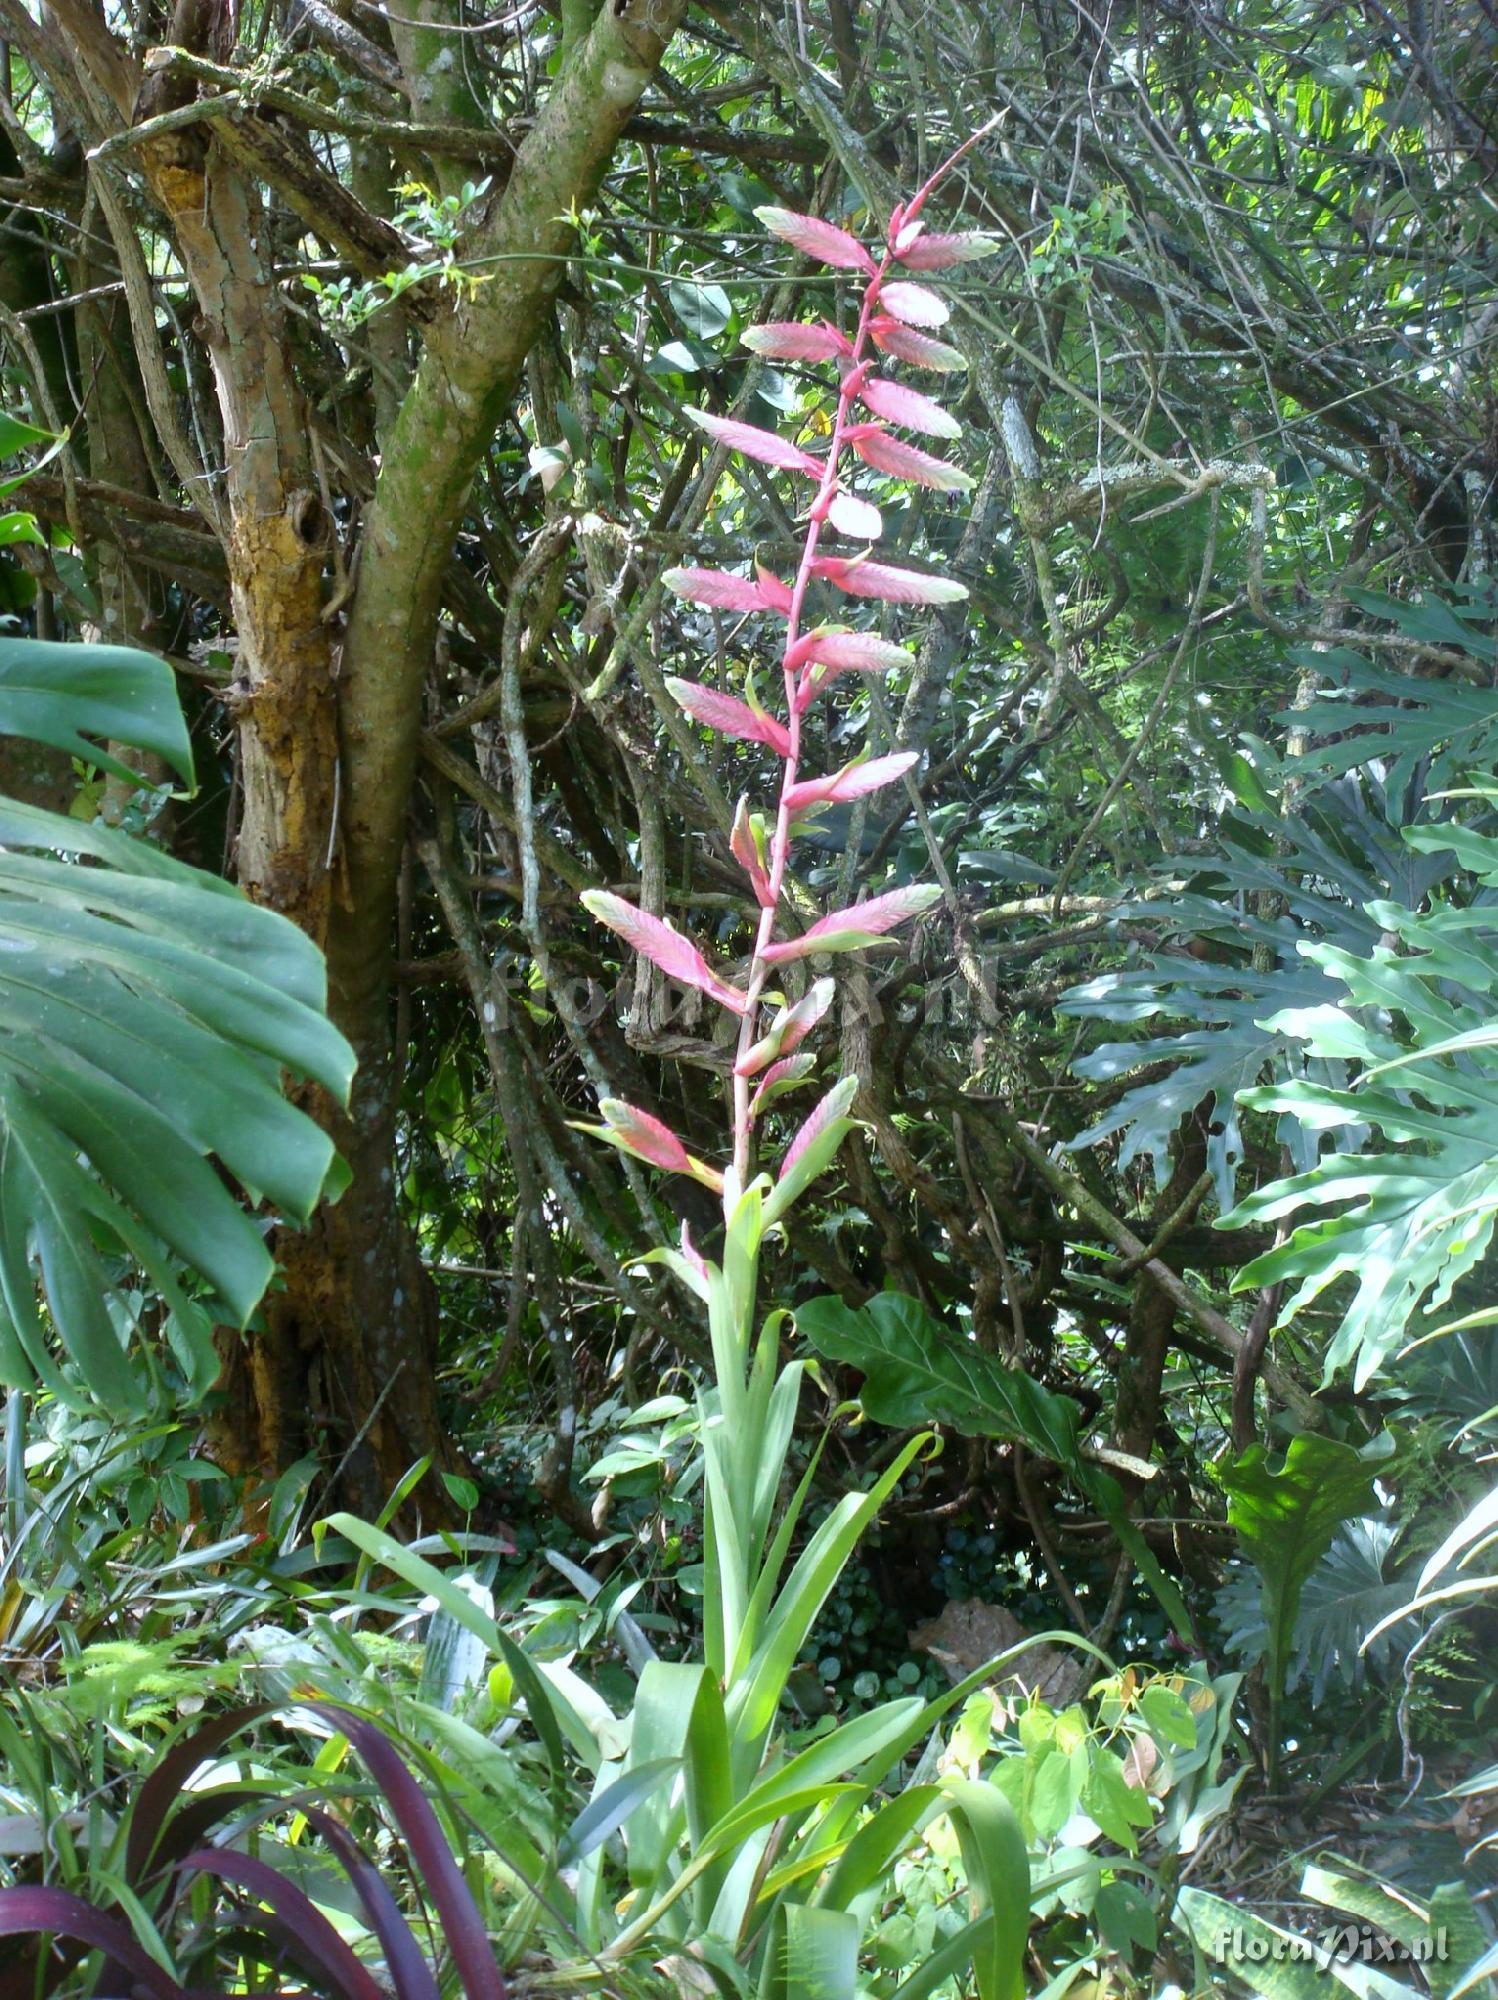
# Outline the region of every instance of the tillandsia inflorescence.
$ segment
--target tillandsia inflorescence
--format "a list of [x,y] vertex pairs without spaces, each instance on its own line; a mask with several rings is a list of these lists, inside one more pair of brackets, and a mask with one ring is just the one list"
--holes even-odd
[[[936,171],[911,201],[894,208],[877,261],[857,238],[827,221],[776,208],[756,211],[767,228],[805,256],[864,277],[859,317],[851,337],[826,320],[758,324],[742,337],[755,353],[779,360],[833,363],[840,377],[826,453],[818,455],[775,433],[699,411],[687,412],[717,443],[814,484],[797,571],[789,584],[759,565],[753,578],[700,568],[673,569],[665,579],[679,595],[699,605],[776,618],[783,622],[784,720],[761,707],[750,679],[745,700],[688,680],[670,681],[673,696],[690,717],[720,734],[763,746],[780,758],[781,780],[773,823],[740,802],[730,844],[760,906],[756,938],[742,986],[715,974],[701,951],[669,924],[606,892],[583,896],[592,914],[670,976],[700,990],[740,1019],[733,1083],[731,1163],[721,1171],[697,1159],[657,1118],[616,1100],[604,1100],[601,1136],[640,1159],[721,1190],[728,1221],[751,1182],[756,1121],[772,1099],[807,1079],[814,1061],[795,1049],[831,1005],[833,981],[819,978],[795,1004],[770,990],[774,968],[791,960],[868,949],[929,908],[941,893],[934,885],[905,886],[825,916],[796,936],[776,938],[792,842],[800,818],[821,805],[854,800],[897,781],[918,762],[913,751],[861,759],[815,778],[801,776],[804,722],[815,701],[846,673],[880,674],[911,664],[909,650],[874,633],[806,620],[807,591],[818,581],[849,597],[915,605],[952,603],[967,595],[961,583],[872,560],[883,525],[878,506],[852,488],[856,466],[946,492],[971,487],[967,473],[890,433],[892,426],[940,439],[958,438],[962,426],[931,397],[877,372],[881,356],[938,372],[962,367],[962,355],[929,333],[949,317],[943,298],[905,273],[938,271],[988,255],[998,246],[988,236],[928,233],[920,215],[932,191],[979,135],[975,135]],[[857,1080],[845,1076],[823,1098],[791,1141],[764,1204],[767,1226],[829,1164],[847,1130]],[[851,554],[822,552],[828,528],[863,546]]]
[[[773,1176],[755,1171],[755,1135],[766,1106],[810,1075],[814,1058],[801,1046],[831,1007],[834,980],[817,976],[795,997],[772,990],[782,964],[872,948],[933,903],[935,889],[899,886],[795,930],[785,919],[788,863],[798,822],[818,806],[859,798],[906,775],[916,759],[902,751],[803,776],[804,727],[814,704],[846,674],[878,674],[909,662],[907,650],[874,633],[807,619],[807,595],[814,583],[850,598],[929,606],[962,598],[961,585],[873,560],[880,511],[851,482],[859,467],[947,491],[968,486],[966,474],[892,434],[890,425],[941,438],[958,428],[933,400],[875,372],[882,356],[940,370],[961,360],[927,332],[948,316],[941,298],[910,275],[960,264],[993,248],[985,237],[927,234],[919,217],[927,197],[959,153],[890,219],[879,259],[838,226],[773,208],[759,211],[768,228],[806,255],[862,276],[861,307],[851,336],[825,321],[760,325],[745,340],[771,358],[833,363],[839,379],[824,455],[732,419],[697,418],[723,444],[813,485],[795,579],[684,568],[667,579],[689,601],[781,620],[782,709],[694,683],[672,682],[676,701],[700,724],[774,753],[781,773],[773,820],[739,806],[729,842],[759,909],[747,971],[730,978],[674,927],[611,894],[589,894],[587,907],[650,961],[738,1017],[729,1160],[720,1167],[699,1159],[655,1116],[607,1099],[601,1135],[636,1158],[693,1177],[721,1194],[725,1223],[720,1264],[701,1255],[684,1229],[680,1249],[651,1251],[706,1305],[714,1369],[696,1397],[704,1489],[701,1661],[648,1661],[637,1685],[626,1776],[601,1771],[591,1811],[617,1825],[610,1785],[645,1785],[680,1767],[680,1787],[651,1796],[622,1822],[635,1899],[604,1957],[660,1948],[663,1937],[715,1939],[747,1957],[758,1992],[853,2000],[867,1910],[897,1855],[931,1817],[946,1812],[959,1831],[977,1912],[940,1960],[952,1970],[971,1963],[982,2000],[1021,2000],[1029,1881],[1023,1835],[1006,1802],[986,1783],[894,1784],[903,1760],[977,1680],[930,1704],[913,1695],[877,1705],[795,1753],[777,1734],[789,1682],[839,1574],[932,1435],[908,1438],[866,1491],[843,1491],[815,1525],[804,1521],[817,1469],[817,1447],[799,1479],[787,1481],[804,1361],[780,1361],[784,1312],[772,1310],[754,1335],[762,1238],[831,1161],[849,1128],[855,1078],[838,1081],[796,1131]],[[825,534],[853,542],[852,552],[822,552]]]

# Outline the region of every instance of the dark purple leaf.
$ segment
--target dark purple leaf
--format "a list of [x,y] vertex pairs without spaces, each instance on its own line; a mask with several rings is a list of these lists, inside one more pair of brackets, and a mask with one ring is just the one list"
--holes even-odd
[[340,1823],[316,1809],[307,1808],[306,1817],[340,1861],[362,1903],[374,1934],[379,1938],[398,2000],[440,2000],[438,1983],[419,1946],[415,1936],[380,1873]]
[[133,1977],[137,1991],[153,2000],[186,2000],[183,1988],[138,1945],[124,1923],[61,1888],[38,1885],[0,1889],[0,1936],[56,1935],[103,1952]]
[[329,1704],[311,1703],[313,1710],[347,1736],[382,1789],[414,1862],[428,1886],[454,1964],[463,1983],[464,2000],[508,2000],[506,1985],[496,1962],[482,1918],[433,1809],[395,1747],[372,1722]]
[[131,1815],[125,1853],[125,1879],[137,1888],[150,1865],[170,1865],[201,1835],[201,1829],[195,1830],[185,1845],[175,1837],[164,1844],[162,1838],[169,1817],[195,1771],[218,1754],[232,1736],[269,1711],[270,1704],[262,1703],[227,1712],[198,1725],[160,1759],[140,1787]]
[[329,1984],[328,2000],[389,2000],[374,1977],[303,1890],[273,1866],[258,1858],[225,1848],[200,1848],[185,1856],[179,1865],[181,1873],[205,1873],[246,1890],[256,1902],[267,1906],[279,1923],[277,1929],[295,1955]]

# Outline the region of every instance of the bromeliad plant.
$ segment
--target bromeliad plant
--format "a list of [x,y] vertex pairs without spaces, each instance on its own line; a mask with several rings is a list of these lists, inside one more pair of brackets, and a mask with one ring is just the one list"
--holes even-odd
[[[284,1724],[321,1731],[323,1747],[313,1767],[286,1767],[235,1739],[276,1711],[268,1704],[240,1707],[182,1729],[140,1782],[118,1829],[95,1811],[79,1815],[89,1842],[87,1871],[118,1907],[107,1910],[52,1882],[0,1888],[0,1994],[159,2000],[222,2000],[247,1991],[277,2000],[426,2000],[507,2000],[482,1913],[455,1858],[452,1839],[396,1743],[368,1717],[340,1704],[312,1701],[278,1711]],[[351,1788],[334,1784],[333,1775],[351,1747],[403,1844],[410,1864],[380,1867],[338,1816]],[[15,1776],[29,1775],[44,1738],[23,1731],[0,1709],[0,1748]],[[59,1864],[72,1857],[73,1833],[50,1814],[37,1825]],[[418,1877],[431,1919],[410,1921],[395,1892],[411,1907],[410,1876]],[[441,1937],[437,1953],[420,1941],[421,1931]],[[344,1879],[334,1887],[329,1855]]]
[[[842,1077],[801,1124],[772,1174],[758,1170],[757,1146],[767,1108],[810,1077],[815,1059],[802,1046],[834,1000],[834,980],[818,976],[797,993],[779,983],[813,959],[869,950],[933,905],[935,886],[902,887],[823,916],[795,934],[786,922],[792,844],[800,822],[818,806],[860,798],[905,776],[917,759],[903,751],[804,776],[815,705],[851,673],[874,675],[911,664],[909,651],[877,634],[810,617],[813,586],[888,604],[935,605],[962,598],[961,584],[873,560],[881,513],[851,482],[857,467],[949,492],[972,484],[962,471],[893,435],[890,425],[948,439],[961,428],[934,400],[877,372],[881,356],[938,371],[961,367],[963,358],[931,335],[949,316],[941,296],[914,279],[990,253],[986,237],[927,233],[921,210],[964,146],[890,219],[881,256],[832,223],[775,208],[758,211],[768,229],[807,256],[862,277],[861,307],[851,337],[826,320],[756,326],[744,342],[774,360],[833,363],[840,377],[824,456],[740,421],[691,413],[716,442],[812,485],[800,560],[789,584],[758,565],[753,579],[695,567],[670,572],[666,581],[691,603],[779,619],[783,712],[696,683],[673,681],[674,698],[697,723],[775,754],[780,776],[773,820],[740,803],[730,842],[760,911],[746,973],[737,981],[715,970],[689,937],[612,893],[586,894],[589,911],[667,975],[698,990],[738,1019],[727,1160],[704,1162],[659,1118],[618,1100],[604,1100],[599,1136],[651,1166],[690,1176],[721,1196],[725,1230],[721,1266],[703,1257],[684,1228],[679,1249],[654,1252],[707,1307],[715,1381],[698,1396],[705,1483],[704,1660],[644,1667],[624,1753],[599,1759],[589,1825],[622,1831],[631,1888],[622,1910],[605,1892],[598,1844],[580,1862],[574,1921],[587,1950],[607,1958],[692,1951],[746,1992],[853,2000],[863,1933],[896,1857],[932,1819],[949,1814],[958,1831],[977,1912],[944,1953],[944,1977],[971,1964],[984,2000],[1020,1993],[1029,1883],[1022,1832],[995,1788],[959,1779],[879,1791],[959,1693],[936,1705],[901,1699],[854,1718],[788,1760],[775,1735],[783,1691],[823,1604],[863,1532],[931,1437],[912,1439],[869,1491],[845,1494],[790,1561],[816,1463],[781,1504],[804,1364],[778,1365],[783,1311],[755,1326],[760,1248],[852,1130],[857,1078]],[[847,553],[823,550],[829,530],[863,545]]]

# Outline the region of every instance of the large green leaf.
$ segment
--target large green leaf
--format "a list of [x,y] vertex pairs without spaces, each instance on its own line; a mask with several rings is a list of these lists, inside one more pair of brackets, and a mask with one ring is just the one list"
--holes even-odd
[[[1280,1468],[1271,1469],[1265,1447],[1254,1444],[1233,1461],[1214,1470],[1228,1497],[1228,1517],[1243,1549],[1259,1573],[1266,1630],[1266,1668],[1274,1732],[1287,1679],[1299,1606],[1306,1582],[1331,1545],[1340,1524],[1375,1510],[1374,1479],[1389,1468],[1395,1442],[1388,1432],[1363,1449],[1312,1432],[1293,1438]],[[1271,1743],[1271,1760],[1277,1760],[1278,1743]]]
[[[1442,789],[1463,769],[1491,768],[1498,743],[1498,692],[1453,678],[1422,678],[1369,663],[1362,655],[1344,648],[1317,651],[1309,648],[1292,651],[1291,659],[1317,675],[1318,693],[1309,703],[1276,719],[1309,734],[1313,741],[1297,762],[1301,771],[1342,772],[1377,761],[1386,768],[1390,795],[1402,796],[1422,766],[1428,788]],[[1475,587],[1465,597],[1458,586],[1449,601],[1408,602],[1357,589],[1348,593],[1359,608],[1434,646],[1463,651],[1487,667],[1494,659],[1492,588]]]
[[[1212,1105],[1207,1155],[1220,1207],[1231,1206],[1244,1145],[1236,1099],[1266,1079],[1304,1076],[1333,1086],[1346,1080],[1345,1065],[1306,1050],[1294,1027],[1294,1011],[1314,1008],[1326,998],[1325,975],[1303,955],[1310,939],[1362,954],[1377,946],[1380,926],[1364,905],[1391,894],[1414,904],[1451,864],[1416,860],[1385,813],[1377,786],[1348,780],[1323,786],[1292,821],[1261,813],[1238,815],[1222,823],[1218,850],[1182,885],[1175,860],[1161,870],[1171,889],[1128,906],[1127,918],[1165,924],[1173,942],[1124,970],[1105,973],[1063,995],[1058,1010],[1084,1019],[1155,1028],[1141,1039],[1100,1044],[1072,1065],[1082,1077],[1110,1084],[1133,1071],[1147,1071],[1070,1143],[1076,1151],[1121,1134],[1118,1165],[1149,1156],[1162,1186],[1171,1171],[1172,1144],[1183,1118],[1199,1104]],[[1300,1170],[1313,1167],[1317,1143],[1288,1111],[1277,1134]]]
[[112,740],[162,756],[189,785],[192,780],[192,751],[169,665],[139,649],[79,643],[69,644],[0,636],[0,735],[23,736],[87,759],[128,779],[138,776],[100,745]]
[[1081,1412],[1078,1405],[950,1332],[916,1300],[895,1292],[883,1292],[855,1310],[833,1295],[817,1298],[796,1309],[797,1330],[822,1355],[859,1370],[864,1378],[859,1401],[871,1421],[902,1429],[943,1421],[967,1435],[982,1435],[1023,1442],[1068,1469],[1077,1466]]
[[[212,1324],[247,1322],[274,1270],[262,1224],[229,1192],[225,1171],[256,1201],[303,1220],[324,1192],[336,1162],[330,1138],[282,1094],[282,1070],[313,1079],[341,1099],[351,1081],[353,1053],[324,1015],[325,973],[317,947],[282,916],[251,904],[234,889],[114,830],[0,799],[0,1382],[87,1396],[122,1414],[142,1407],[143,1379],[127,1360],[121,1285],[132,1265],[145,1269],[170,1312],[169,1336],[194,1388],[205,1388],[216,1371]],[[170,672],[161,662],[121,649],[0,641],[0,725],[95,757],[80,728],[157,751],[190,775],[190,756]],[[57,1370],[50,1345],[54,1334],[73,1359],[86,1391]],[[180,1281],[183,1266],[209,1289],[194,1301]],[[34,1271],[40,1278],[50,1326],[38,1314]]]
[[[1405,1612],[1410,1591],[1408,1582],[1389,1578],[1398,1530],[1393,1521],[1379,1515],[1348,1521],[1336,1530],[1330,1547],[1305,1582],[1295,1626],[1293,1650],[1286,1682],[1287,1691],[1305,1682],[1311,1702],[1319,1707],[1333,1687],[1357,1688],[1367,1667],[1385,1667],[1396,1650],[1396,1638],[1388,1629],[1370,1641],[1370,1636],[1386,1618]],[[1267,1636],[1262,1597],[1256,1573],[1244,1567],[1219,1588],[1215,1606],[1229,1652],[1247,1665],[1263,1657]]]
[[1179,1593],[1128,1516],[1119,1483],[1081,1453],[1082,1412],[1078,1404],[952,1333],[916,1300],[887,1291],[855,1310],[833,1295],[816,1299],[796,1309],[796,1323],[803,1336],[820,1353],[862,1372],[861,1405],[870,1420],[903,1430],[925,1423],[945,1423],[965,1436],[985,1436],[1020,1443],[1060,1465],[1105,1514],[1183,1637],[1191,1625]]
[[[1294,1116],[1315,1137],[1337,1132],[1344,1149],[1307,1170],[1257,1191],[1224,1220],[1227,1224],[1274,1221],[1308,1210],[1339,1211],[1302,1221],[1284,1243],[1246,1266],[1235,1281],[1241,1290],[1287,1280],[1295,1285],[1287,1311],[1293,1314],[1343,1274],[1356,1278],[1356,1291],[1325,1357],[1326,1371],[1349,1365],[1361,1387],[1405,1341],[1408,1324],[1422,1307],[1434,1312],[1449,1300],[1455,1283],[1485,1257],[1498,1219],[1498,1050],[1488,1038],[1498,987],[1498,925],[1492,903],[1477,899],[1466,907],[1442,902],[1423,914],[1381,901],[1368,912],[1395,947],[1379,943],[1365,957],[1325,945],[1306,946],[1306,954],[1348,990],[1343,1006],[1321,1004],[1279,1016],[1270,1025],[1297,1036],[1311,1055],[1362,1068],[1364,1079],[1357,1088],[1333,1088],[1306,1078],[1248,1093],[1245,1103]],[[1455,851],[1485,888],[1498,887],[1498,842],[1465,829],[1412,829],[1408,843],[1421,850]],[[1364,1155],[1354,1151],[1369,1126],[1378,1130],[1391,1149]]]

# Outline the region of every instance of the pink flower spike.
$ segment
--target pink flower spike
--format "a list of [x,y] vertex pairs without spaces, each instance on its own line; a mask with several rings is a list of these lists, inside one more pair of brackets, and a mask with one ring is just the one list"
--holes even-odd
[[817,804],[848,801],[873,792],[905,775],[918,761],[918,752],[900,752],[872,759],[852,762],[836,773],[798,783],[784,792],[784,803],[791,812],[798,812]]
[[966,232],[953,234],[924,234],[907,248],[898,248],[895,253],[909,270],[935,271],[986,258],[997,253],[1002,246],[997,239],[977,233]]
[[662,580],[677,596],[702,606],[747,612],[767,609],[767,602],[760,588],[754,581],[718,571],[694,568],[674,568],[663,573]]
[[696,1276],[705,1281],[709,1278],[709,1268],[706,1261],[693,1243],[688,1223],[684,1221],[681,1228],[680,1241],[681,1254]]
[[824,953],[846,952],[877,944],[886,933],[930,908],[942,895],[937,885],[912,885],[826,915],[798,938],[765,947],[761,955],[766,962],[779,963]]
[[940,438],[954,439],[961,436],[963,426],[934,400],[920,392],[879,377],[865,381],[860,394],[865,406],[879,416],[902,427]]
[[795,673],[810,660],[819,641],[825,635],[824,628],[816,627],[799,638],[785,649],[782,664],[785,673]]
[[735,698],[699,684],[668,677],[666,685],[679,706],[695,720],[723,735],[744,741],[761,743],[773,749],[783,758],[789,754],[790,738],[786,728],[762,709],[751,707]]
[[780,1047],[783,1052],[791,1053],[824,1017],[835,995],[835,983],[830,977],[823,977],[813,982],[801,999],[790,1008],[784,1021]]
[[858,269],[873,275],[877,267],[873,259],[858,240],[838,227],[823,220],[771,206],[756,208],[755,215],[766,229],[805,255],[833,267]]
[[743,991],[724,982],[711,969],[696,946],[664,920],[647,914],[609,891],[585,891],[580,899],[594,918],[616,932],[639,953],[671,977],[704,992],[731,1012],[743,1015],[748,1001]]
[[959,350],[889,318],[880,318],[870,323],[870,335],[879,349],[899,360],[937,372],[950,372],[965,369],[966,360]]
[[842,332],[824,321],[810,322],[772,322],[748,328],[740,336],[741,344],[753,352],[773,359],[797,361],[814,361],[852,354],[851,344]]
[[954,579],[931,576],[858,558],[818,557],[812,565],[813,573],[850,595],[892,602],[915,604],[948,604],[962,601],[969,595],[966,587]]
[[859,426],[857,435],[852,438],[853,448],[864,461],[876,470],[937,490],[946,491],[967,491],[975,482],[962,470],[869,426]]
[[890,240],[893,255],[904,261],[911,247],[924,232],[925,224],[917,220],[902,223],[897,232],[892,234]]
[[[778,1182],[786,1182],[799,1161],[826,1135],[832,1133],[834,1152],[837,1140],[849,1128],[846,1116],[852,1093],[852,1080],[844,1078],[828,1092],[799,1128],[782,1160],[777,1177]],[[830,1156],[823,1165],[830,1164]]]
[[668,1171],[690,1172],[691,1157],[681,1140],[658,1118],[621,1100],[611,1098],[600,1101],[600,1110],[610,1131],[637,1157]]
[[827,510],[830,521],[840,532],[852,538],[875,540],[883,533],[883,520],[878,508],[859,496],[840,490],[832,496]]
[[756,563],[756,577],[763,600],[772,611],[788,616],[793,602],[793,594],[790,588],[761,564]]
[[687,406],[682,413],[719,443],[748,457],[781,469],[794,471],[819,480],[823,469],[818,460],[778,434]]
[[950,309],[939,294],[922,285],[900,281],[882,284],[879,294],[879,302],[885,312],[904,324],[919,327],[935,327],[945,324],[950,316]]
[[834,997],[835,985],[831,978],[823,977],[813,983],[799,1001],[789,1008],[781,1007],[764,1036],[740,1057],[735,1066],[735,1074],[742,1077],[754,1076],[779,1057],[793,1052],[825,1015]]

